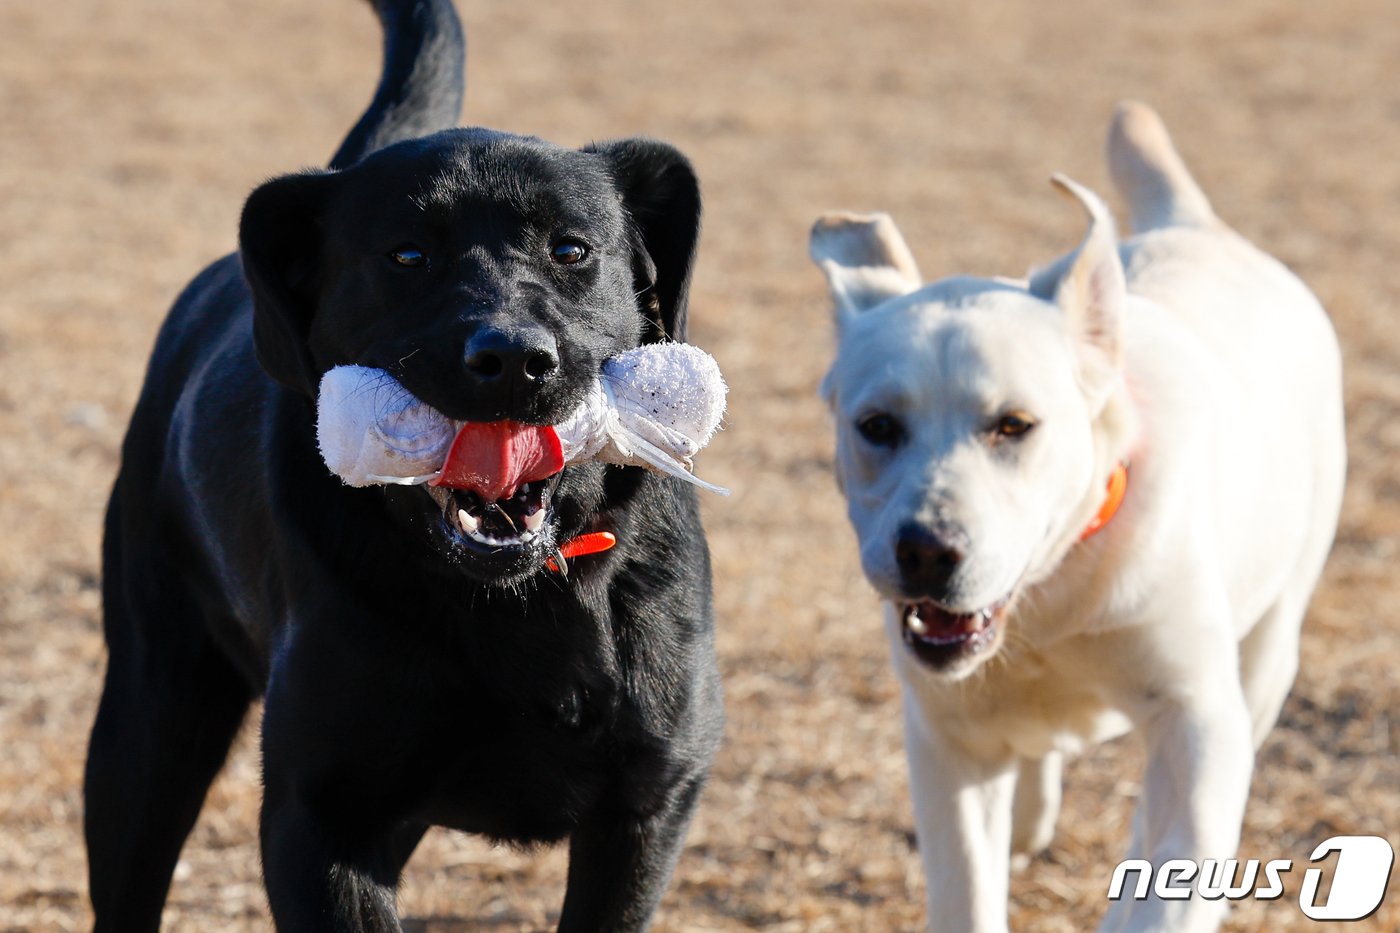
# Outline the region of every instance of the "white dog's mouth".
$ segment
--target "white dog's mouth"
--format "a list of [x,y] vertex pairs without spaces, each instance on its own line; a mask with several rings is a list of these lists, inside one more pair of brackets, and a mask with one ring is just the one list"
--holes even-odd
[[976,612],[955,614],[931,600],[896,603],[896,608],[899,613],[904,644],[922,663],[936,671],[944,673],[960,673],[969,668],[969,663],[991,654],[999,647],[1003,633],[1002,624],[1009,601],[1009,597]]

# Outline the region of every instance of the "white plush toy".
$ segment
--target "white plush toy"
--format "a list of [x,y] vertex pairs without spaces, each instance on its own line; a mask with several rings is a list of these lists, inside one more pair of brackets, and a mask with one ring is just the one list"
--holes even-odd
[[[560,424],[532,431],[554,432],[563,462],[598,460],[612,464],[643,466],[678,477],[724,496],[729,491],[694,477],[691,458],[712,438],[724,413],[727,389],[713,357],[688,343],[647,344],[606,361],[583,402]],[[445,462],[464,427],[416,398],[386,371],[357,366],[338,366],[325,373],[319,388],[317,432],[321,453],[329,468],[349,485],[420,484],[440,480]]]

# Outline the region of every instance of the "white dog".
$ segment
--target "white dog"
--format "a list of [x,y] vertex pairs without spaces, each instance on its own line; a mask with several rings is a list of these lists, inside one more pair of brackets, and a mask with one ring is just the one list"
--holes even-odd
[[[1107,147],[1114,181],[1129,203],[1136,236],[1118,243],[1108,211],[1094,194],[1059,176],[1055,183],[1088,210],[1090,231],[1077,251],[1022,281],[956,277],[923,287],[909,250],[887,215],[829,215],[813,228],[811,250],[835,297],[840,347],[822,389],[837,421],[837,469],[867,576],[886,602],[886,627],[904,692],[906,742],[932,929],[957,933],[1007,930],[1008,872],[1012,853],[1031,854],[1049,844],[1059,804],[1061,756],[1136,728],[1146,741],[1147,767],[1129,855],[1151,861],[1227,859],[1236,855],[1255,749],[1272,725],[1296,672],[1300,623],[1334,537],[1346,471],[1338,342],[1322,308],[1298,278],[1218,221],[1152,109],[1129,102],[1118,108]],[[1189,897],[1113,903],[1101,931],[1209,931],[1219,926],[1227,902]]]

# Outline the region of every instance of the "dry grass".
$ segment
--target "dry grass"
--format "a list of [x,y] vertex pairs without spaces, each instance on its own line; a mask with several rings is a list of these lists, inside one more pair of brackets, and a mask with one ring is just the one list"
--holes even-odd
[[[1400,284],[1400,21],[1386,0],[1145,2],[994,0],[976,3],[712,0],[708,5],[472,3],[463,8],[472,39],[467,120],[571,143],[642,132],[673,140],[696,159],[709,207],[694,299],[695,339],[718,355],[733,387],[731,425],[704,458],[704,473],[737,493],[708,503],[720,609],[720,648],[730,704],[729,734],[658,930],[912,931],[923,915],[899,736],[896,685],[830,476],[829,424],[813,393],[831,342],[819,277],[805,261],[806,226],[827,207],[893,209],[929,274],[1017,272],[1078,239],[1077,221],[1045,184],[1055,169],[1106,188],[1099,143],[1114,100],[1138,95],[1161,109],[1223,216],[1300,271],[1334,314],[1348,360],[1351,488],[1337,549],[1307,625],[1301,678],[1257,769],[1243,848],[1247,856],[1301,858],[1333,832],[1381,833],[1400,846],[1400,577],[1393,573],[1399,540],[1400,332],[1393,324]],[[96,585],[100,511],[154,330],[169,301],[198,266],[231,248],[240,201],[261,178],[326,158],[374,84],[378,40],[369,15],[351,0],[127,0],[0,4],[0,473],[0,892],[0,929],[67,930],[87,925],[78,782],[103,659]],[[1024,931],[1091,929],[1137,785],[1138,753],[1121,743],[1075,764],[1056,846],[1013,884],[1013,925]],[[465,836],[432,834],[411,865],[401,905],[417,931],[547,929],[561,901],[563,854],[495,851]],[[171,930],[266,929],[255,847],[256,752],[249,734],[213,791],[180,868],[167,911]],[[1236,910],[1231,931],[1311,929],[1288,900]],[[1399,880],[1381,913],[1355,930],[1400,929]],[[1221,477],[1248,495],[1250,477]]]

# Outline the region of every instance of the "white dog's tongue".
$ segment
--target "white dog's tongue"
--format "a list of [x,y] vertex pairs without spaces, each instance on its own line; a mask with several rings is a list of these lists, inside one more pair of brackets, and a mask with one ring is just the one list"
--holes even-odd
[[553,427],[526,425],[511,421],[469,422],[461,427],[448,453],[439,476],[432,481],[432,485],[472,490],[488,502],[511,498],[520,486],[549,477],[563,469],[564,458],[559,437]]

